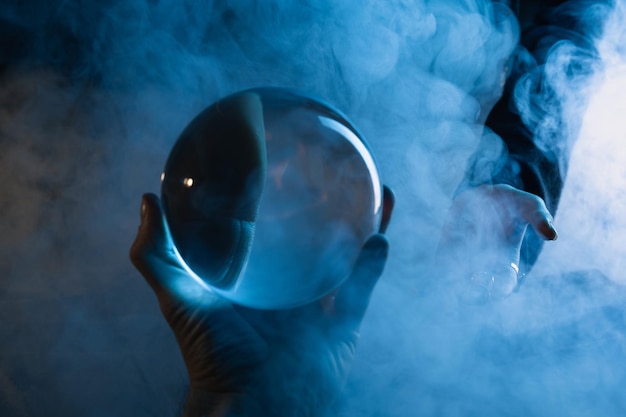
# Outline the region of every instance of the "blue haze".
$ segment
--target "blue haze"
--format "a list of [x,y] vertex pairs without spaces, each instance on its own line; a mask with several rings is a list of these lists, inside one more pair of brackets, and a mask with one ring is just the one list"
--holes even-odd
[[[624,278],[608,263],[572,262],[572,254],[602,247],[610,260],[621,256],[620,216],[604,217],[613,192],[626,185],[619,177],[608,189],[597,187],[607,181],[595,163],[577,170],[589,183],[586,190],[602,190],[603,205],[589,204],[582,213],[570,208],[571,235],[581,223],[599,224],[613,233],[608,245],[596,232],[571,241],[560,231],[568,251],[548,248],[520,292],[505,301],[481,307],[460,306],[430,287],[438,278],[430,264],[453,193],[464,174],[468,159],[480,147],[486,158],[498,159],[502,151],[500,140],[481,126],[490,107],[499,96],[502,70],[519,39],[519,25],[505,5],[474,0],[313,1],[192,0],[4,1],[0,7],[0,328],[0,416],[171,416],[179,412],[187,376],[174,340],[147,285],[129,263],[127,252],[138,226],[140,195],[146,191],[158,192],[160,172],[175,138],[192,117],[217,98],[245,88],[264,85],[292,87],[321,96],[347,114],[363,132],[376,156],[385,182],[397,192],[397,204],[389,234],[392,250],[387,268],[374,294],[351,378],[336,413],[342,416],[482,416],[621,416],[626,410],[626,327]],[[623,51],[621,2],[616,23],[608,26],[614,36],[596,72],[575,82],[555,76],[555,87],[567,99],[567,118],[577,123],[583,118],[587,100],[604,80],[608,68],[621,68]],[[569,201],[577,202],[583,188],[568,184]],[[579,13],[596,13],[596,9],[584,8]]]

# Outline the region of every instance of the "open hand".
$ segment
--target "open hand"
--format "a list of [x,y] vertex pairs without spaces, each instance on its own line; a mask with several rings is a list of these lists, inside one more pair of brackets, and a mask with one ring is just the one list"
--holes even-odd
[[546,240],[556,240],[557,234],[552,224],[553,219],[541,198],[508,185],[484,185],[464,191],[455,198],[444,226],[438,253],[438,264],[445,267],[454,287],[458,288],[464,300],[473,303],[505,298],[513,292],[518,283],[521,244],[529,224],[539,236]]

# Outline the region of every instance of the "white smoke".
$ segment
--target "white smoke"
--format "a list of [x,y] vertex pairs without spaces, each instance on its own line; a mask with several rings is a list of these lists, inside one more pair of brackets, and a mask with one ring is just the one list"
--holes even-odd
[[626,257],[626,250],[623,243],[626,230],[623,214],[626,208],[625,192],[626,188],[625,154],[626,130],[623,124],[623,115],[626,108],[623,98],[626,93],[626,56],[623,49],[626,33],[624,29],[625,7],[624,2],[618,2],[605,27],[605,33],[597,44],[603,70],[596,73],[588,89],[581,92],[589,102],[588,108],[580,120],[582,124],[570,161],[570,170],[563,193],[558,222],[563,240],[545,251],[542,267],[568,271],[592,268],[602,272],[612,280],[621,284],[626,283],[623,273]]

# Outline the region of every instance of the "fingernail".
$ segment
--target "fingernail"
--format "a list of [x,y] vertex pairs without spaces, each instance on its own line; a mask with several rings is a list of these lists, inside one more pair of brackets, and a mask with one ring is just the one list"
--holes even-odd
[[141,208],[141,218],[144,219],[147,211],[146,203],[142,201]]
[[555,227],[554,226],[553,221],[554,221],[552,217],[551,216],[548,220],[548,224],[550,228],[553,233],[553,236],[551,240],[555,241],[558,237],[558,234]]

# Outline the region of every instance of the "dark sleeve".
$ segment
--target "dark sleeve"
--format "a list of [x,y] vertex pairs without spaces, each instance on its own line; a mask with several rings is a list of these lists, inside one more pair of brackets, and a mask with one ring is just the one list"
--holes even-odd
[[[487,175],[479,152],[472,158],[465,183],[465,187],[488,182],[496,184],[508,184],[541,197],[552,214],[556,213],[567,170],[569,155],[575,139],[572,134],[580,120],[567,120],[562,113],[562,95],[546,76],[551,54],[558,53],[568,60],[563,68],[564,79],[571,81],[565,85],[569,88],[593,73],[599,61],[594,46],[594,41],[598,36],[611,4],[607,1],[572,0],[545,2],[532,1],[520,2],[516,7],[522,29],[520,45],[509,63],[509,74],[502,96],[488,116],[486,126],[502,139],[502,153],[496,163],[492,161]],[[523,270],[528,271],[539,255],[543,242],[530,228],[524,240],[521,256]]]

